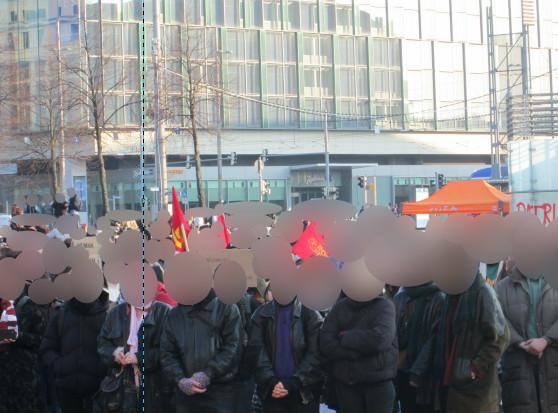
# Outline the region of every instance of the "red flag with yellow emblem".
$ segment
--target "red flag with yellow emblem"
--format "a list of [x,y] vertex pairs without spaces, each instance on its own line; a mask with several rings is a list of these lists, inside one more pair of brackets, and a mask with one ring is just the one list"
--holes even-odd
[[314,256],[319,256],[328,257],[329,255],[324,244],[324,236],[316,230],[315,222],[311,221],[306,228],[298,240],[292,248],[292,253],[304,260]]
[[190,227],[187,222],[181,207],[175,187],[172,187],[172,220],[171,225],[172,235],[172,239],[175,246],[175,251],[180,252],[189,251],[188,245],[187,238],[190,232]]

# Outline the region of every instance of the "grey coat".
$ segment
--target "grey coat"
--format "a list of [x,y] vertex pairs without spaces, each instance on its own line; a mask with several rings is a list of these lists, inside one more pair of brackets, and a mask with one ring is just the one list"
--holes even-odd
[[558,413],[558,292],[546,284],[543,289],[538,309],[538,331],[541,337],[545,337],[551,341],[541,359],[534,357],[518,347],[519,343],[528,339],[527,329],[530,305],[527,282],[519,270],[514,269],[511,275],[496,285],[496,291],[508,323],[511,334],[510,344],[502,358],[502,396],[505,413],[537,412],[536,374],[540,384],[540,391],[541,413]]

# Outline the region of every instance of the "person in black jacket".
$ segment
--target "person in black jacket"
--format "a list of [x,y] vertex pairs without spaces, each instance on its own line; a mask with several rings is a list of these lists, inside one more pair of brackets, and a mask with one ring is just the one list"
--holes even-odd
[[433,281],[419,286],[402,288],[394,299],[397,316],[397,325],[399,352],[399,368],[397,380],[397,391],[402,413],[429,413],[435,411],[436,381],[433,370],[433,358],[436,338],[445,296],[436,286]]
[[161,340],[161,364],[164,372],[178,388],[176,395],[176,413],[232,413],[234,400],[234,386],[232,382],[238,371],[241,352],[241,324],[238,306],[221,303],[212,290],[205,299],[194,305],[180,305],[170,310],[165,323]]
[[393,381],[397,374],[398,351],[396,331],[395,308],[393,302],[381,296],[366,302],[358,302],[347,297],[338,301],[327,316],[320,333],[320,350],[330,366],[335,383],[339,413],[393,413],[395,393]]
[[267,303],[258,308],[253,316],[250,334],[250,345],[260,350],[255,375],[259,395],[263,403],[263,413],[317,413],[319,409],[319,396],[323,379],[320,363],[318,344],[319,330],[323,320],[319,313],[305,307],[295,298],[289,305],[282,305],[275,300]]
[[101,381],[106,374],[106,369],[97,352],[97,338],[105,319],[109,306],[109,294],[104,290],[96,301],[89,303],[82,303],[75,299],[70,300],[59,309],[49,322],[45,336],[41,344],[40,351],[43,362],[52,370],[57,394],[58,403],[63,413],[92,412],[92,397],[98,389]]
[[[98,351],[102,360],[108,369],[117,368],[122,365],[136,367],[136,371],[141,372],[143,367],[144,380],[143,387],[143,396],[140,400],[139,410],[147,413],[170,412],[175,411],[172,402],[172,391],[171,384],[165,379],[160,366],[160,340],[165,319],[170,309],[169,305],[159,302],[154,302],[142,308],[136,308],[127,303],[119,304],[109,312],[98,337]],[[132,311],[136,311],[135,325],[138,329],[135,333],[137,338],[131,338],[131,331]],[[119,357],[119,353],[125,356],[126,352],[132,355],[127,359]]]

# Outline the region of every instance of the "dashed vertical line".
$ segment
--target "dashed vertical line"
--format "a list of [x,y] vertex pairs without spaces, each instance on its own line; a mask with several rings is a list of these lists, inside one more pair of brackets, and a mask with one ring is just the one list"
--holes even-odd
[[145,209],[145,140],[145,49],[145,2],[141,0],[141,6],[142,17],[141,24],[140,55],[140,70],[141,78],[140,82],[141,94],[141,117],[140,140],[140,160],[141,184],[141,198],[142,246],[141,257],[142,263],[141,267],[142,273],[142,311],[141,344],[140,364],[141,368],[140,393],[140,403],[141,411],[145,412],[145,369],[144,365],[145,355],[145,328],[144,323],[145,319],[144,315],[145,303]]

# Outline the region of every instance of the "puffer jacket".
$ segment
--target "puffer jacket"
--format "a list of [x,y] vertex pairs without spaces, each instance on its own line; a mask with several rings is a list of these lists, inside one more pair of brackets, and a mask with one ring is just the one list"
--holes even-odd
[[[319,330],[322,324],[323,320],[320,314],[303,306],[297,298],[293,303],[291,330],[292,348],[294,363],[294,372],[293,376],[299,380],[301,385],[300,396],[305,403],[315,400],[316,391],[320,389],[323,382],[323,373],[320,367],[320,361],[318,344]],[[255,377],[260,397],[264,399],[270,395],[276,382],[275,365],[276,327],[276,301],[271,301],[259,307],[252,317],[249,346],[257,351],[259,355],[256,368]]]
[[[162,411],[162,397],[172,392],[170,383],[166,380],[160,365],[160,339],[165,319],[170,309],[169,305],[159,302],[154,302],[139,329],[138,342],[139,347],[136,356],[138,360],[140,371],[143,367],[144,379],[144,388],[143,407],[145,412],[155,412]],[[113,354],[117,347],[126,347],[130,329],[130,304],[124,303],[113,308],[109,313],[98,338],[98,351],[107,368],[113,368],[117,367]]]
[[545,337],[551,342],[545,350],[541,359],[531,355],[518,347],[519,343],[528,339],[527,329],[530,312],[530,302],[527,283],[523,276],[516,267],[509,276],[496,285],[496,291],[506,317],[511,334],[510,343],[502,358],[502,397],[505,413],[538,412],[537,392],[535,384],[538,378],[540,390],[541,413],[553,413],[558,412],[558,380],[558,292],[545,283],[542,291],[538,309],[538,329],[539,337]]
[[241,352],[241,324],[239,311],[236,305],[222,304],[213,291],[201,302],[192,306],[180,305],[170,310],[165,323],[161,339],[161,363],[164,372],[176,385],[182,378],[190,377],[197,372],[205,372],[210,378],[213,383],[230,382],[238,372]]
[[106,369],[97,351],[97,337],[104,322],[109,305],[109,293],[103,292],[99,298],[92,303],[82,303],[74,299],[65,304],[53,317],[49,322],[45,336],[42,341],[40,351],[43,361],[53,371],[55,387],[80,395],[89,395],[95,393],[98,389],[101,381],[106,374]]
[[368,302],[357,302],[347,297],[340,300],[336,303],[327,316],[320,334],[320,349],[331,369],[334,379],[347,385],[364,384],[372,384],[395,379],[397,373],[398,355],[395,308],[392,301],[383,297],[378,297]]

